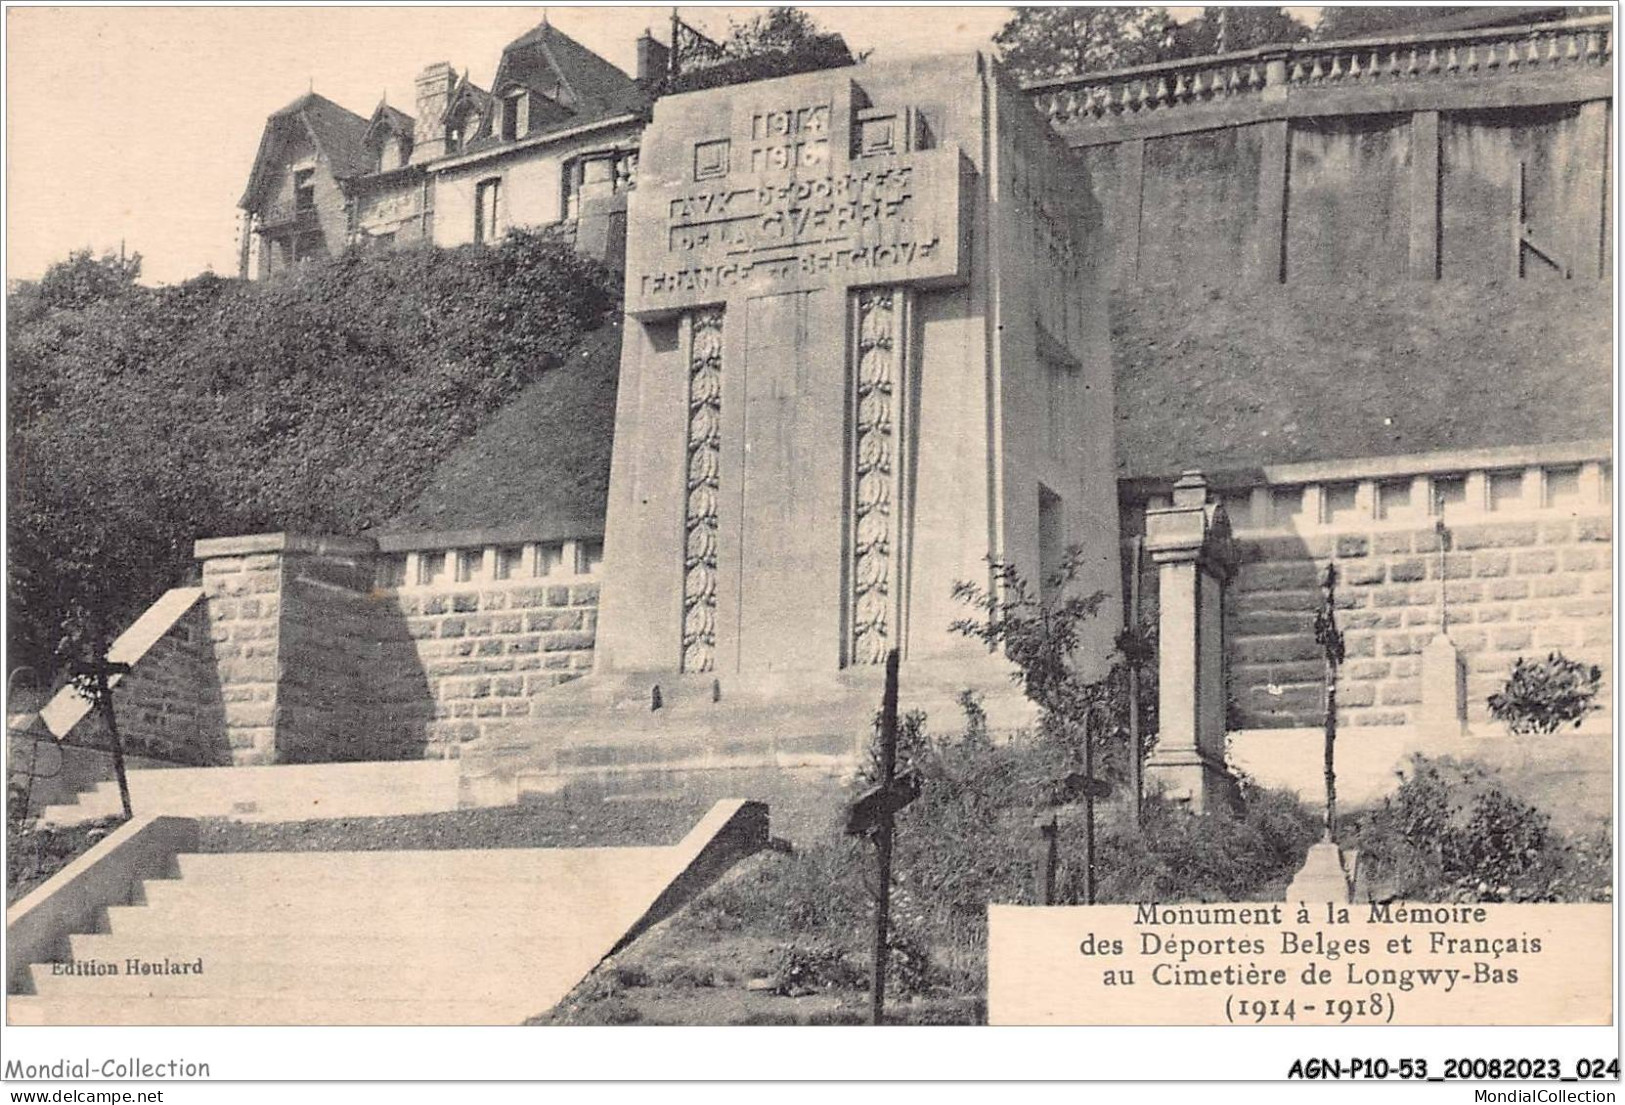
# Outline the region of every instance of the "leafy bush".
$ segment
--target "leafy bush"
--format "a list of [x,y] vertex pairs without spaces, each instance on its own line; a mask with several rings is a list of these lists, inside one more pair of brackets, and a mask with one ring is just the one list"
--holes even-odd
[[853,961],[849,950],[829,941],[810,939],[795,942],[780,949],[772,964],[773,992],[785,996],[800,996],[830,989],[854,989],[868,985],[869,972]]
[[[899,817],[893,917],[928,944],[938,974],[961,990],[979,989],[985,968],[986,907],[989,902],[1034,903],[1040,839],[1034,818],[1048,807],[1053,780],[1070,768],[1074,751],[1069,740],[1044,730],[995,742],[972,711],[971,722],[961,732],[924,737],[929,750],[918,756],[925,782],[921,797]],[[1143,828],[1136,828],[1128,802],[1097,804],[1097,900],[1108,902],[1203,900],[1269,900],[1288,883],[1321,831],[1320,817],[1287,794],[1244,785],[1244,813],[1193,814],[1181,804],[1152,798],[1145,803]],[[1063,902],[1081,901],[1085,870],[1076,807],[1063,817],[1058,886]]]
[[1606,833],[1572,839],[1554,831],[1546,814],[1501,787],[1490,772],[1478,764],[1413,756],[1410,774],[1381,807],[1350,819],[1343,838],[1357,843],[1375,895],[1426,901],[1607,901],[1612,897],[1611,849]]
[[48,827],[14,821],[7,826],[7,900],[8,906],[39,886],[122,824],[122,816],[72,826]]
[[1492,716],[1506,724],[1515,734],[1552,733],[1570,723],[1577,727],[1588,713],[1596,708],[1594,700],[1599,691],[1602,673],[1599,667],[1571,660],[1559,652],[1552,652],[1543,662],[1518,657],[1503,690],[1489,696],[1488,703]]
[[609,270],[546,234],[515,234],[496,246],[348,254],[254,284],[206,275],[169,288],[136,286],[116,260],[76,257],[8,295],[9,634],[14,660],[50,672],[66,628],[85,641],[112,636],[192,567],[192,544],[198,537],[286,529],[350,534],[389,519],[414,498],[437,463],[525,384],[560,365],[617,304],[618,283]]

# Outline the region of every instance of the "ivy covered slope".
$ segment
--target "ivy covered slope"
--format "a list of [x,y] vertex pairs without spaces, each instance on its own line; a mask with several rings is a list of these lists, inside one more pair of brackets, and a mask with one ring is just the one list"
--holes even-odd
[[[586,350],[604,346],[601,329],[618,308],[618,277],[546,235],[514,235],[497,247],[423,248],[312,263],[274,281],[251,284],[206,275],[172,288],[142,288],[118,261],[81,254],[8,294],[8,576],[12,661],[48,668],[65,633],[83,647],[122,629],[150,601],[185,575],[198,537],[282,530],[352,534],[392,519],[420,495],[435,467],[527,386],[574,372]],[[537,419],[569,419],[570,411],[548,410]]]

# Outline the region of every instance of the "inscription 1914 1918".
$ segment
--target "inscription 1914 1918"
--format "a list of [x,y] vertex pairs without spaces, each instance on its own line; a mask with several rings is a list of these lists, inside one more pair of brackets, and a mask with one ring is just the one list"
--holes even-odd
[[822,167],[814,176],[775,171],[695,186],[651,190],[635,199],[640,207],[648,203],[663,216],[664,233],[636,253],[629,309],[637,313],[682,308],[719,300],[741,290],[773,294],[830,286],[909,281],[955,282],[964,279],[968,251],[964,243],[968,206],[962,199],[968,173],[956,148],[944,148],[902,155],[868,158],[844,171]]

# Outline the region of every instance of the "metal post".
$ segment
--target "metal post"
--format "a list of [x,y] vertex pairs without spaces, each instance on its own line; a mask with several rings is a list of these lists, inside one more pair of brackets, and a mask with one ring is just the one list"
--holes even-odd
[[132,807],[120,735],[118,731],[112,701],[112,691],[108,680],[109,670],[127,670],[127,666],[99,663],[94,669],[97,704],[107,725],[110,738],[115,772],[119,788],[123,813],[127,822],[133,817]]
[[1135,655],[1129,661],[1129,737],[1131,757],[1131,784],[1133,788],[1132,805],[1134,824],[1138,828],[1143,822],[1144,773],[1145,769],[1140,728],[1140,675],[1141,659],[1137,642],[1141,631],[1141,580],[1144,536],[1136,536],[1132,543],[1132,573],[1130,583],[1130,633],[1135,649]]
[[1334,765],[1334,754],[1337,731],[1337,686],[1340,664],[1344,657],[1344,638],[1336,623],[1335,590],[1337,570],[1334,562],[1328,565],[1324,578],[1322,606],[1316,617],[1315,634],[1324,651],[1327,687],[1324,736],[1324,772],[1327,804],[1325,830],[1325,841],[1336,843],[1336,785]]
[[[878,877],[872,983],[871,1024],[883,1024],[889,919],[889,906],[894,824],[892,813],[887,811],[880,817],[876,832]],[[881,724],[881,768],[880,787],[890,789],[895,775],[898,725],[899,673],[900,652],[894,648],[887,653]]]
[[1084,717],[1084,766],[1083,773],[1088,782],[1084,798],[1084,846],[1085,860],[1084,905],[1094,905],[1096,896],[1095,817],[1095,804],[1093,758],[1093,728],[1090,721],[1099,713],[1099,706],[1104,704],[1097,704],[1097,708]]
[[1037,894],[1040,904],[1050,906],[1055,904],[1058,863],[1058,826],[1055,814],[1051,813],[1039,821],[1039,830],[1041,835],[1040,852],[1038,865]]

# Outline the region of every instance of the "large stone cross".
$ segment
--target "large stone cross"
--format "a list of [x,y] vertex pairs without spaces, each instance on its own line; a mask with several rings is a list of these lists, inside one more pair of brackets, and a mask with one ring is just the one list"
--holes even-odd
[[[1020,446],[1005,444],[999,390],[1035,383],[1060,409],[1082,399],[1079,307],[1019,302],[1008,335],[990,326],[994,288],[984,157],[993,128],[989,69],[974,56],[915,67],[856,67],[664,97],[643,137],[637,186],[629,200],[625,335],[606,535],[606,582],[597,653],[597,672],[756,675],[878,666],[893,645],[920,657],[975,654],[976,648],[950,634],[952,582],[980,574],[1011,532],[1037,547],[1041,479],[1079,509],[1075,468],[1060,475],[1020,468],[1023,492],[1006,510],[1005,454],[1043,440],[1044,413],[1023,407]],[[1055,252],[1061,259],[1010,256],[1045,285],[1045,303],[1084,296],[1077,241],[1084,219],[1068,224],[1065,205],[1086,202],[1027,103],[1013,99],[998,111],[1021,114],[1022,131],[1007,138],[1013,185],[1032,190],[1003,225],[1022,251]],[[1005,381],[995,345],[1022,342],[1026,362]],[[1071,382],[1060,391],[1040,382],[1039,347]],[[1053,218],[1030,215],[1038,192],[1053,199]],[[1071,282],[1042,272],[1041,261],[1070,266]]]
[[[878,664],[896,637],[899,536],[894,506],[905,493],[898,453],[908,288],[962,283],[968,276],[967,166],[957,147],[933,147],[924,119],[907,107],[867,109],[845,74],[679,97],[646,134],[641,178],[629,218],[627,312],[646,328],[673,319],[686,368],[681,625],[675,633],[649,625],[642,642],[610,641],[617,663],[684,672]],[[649,553],[670,543],[649,536],[641,544]],[[622,558],[615,571],[636,571]]]

